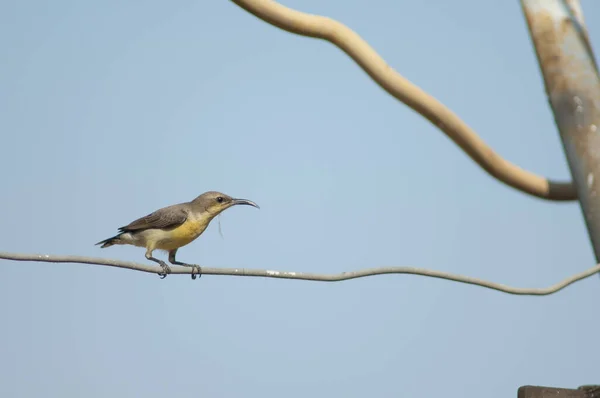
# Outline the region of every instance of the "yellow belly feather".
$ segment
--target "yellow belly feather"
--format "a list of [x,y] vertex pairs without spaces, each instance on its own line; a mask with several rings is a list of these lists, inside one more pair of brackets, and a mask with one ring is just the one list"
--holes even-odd
[[198,220],[188,219],[184,224],[169,231],[163,231],[163,236],[160,237],[155,247],[160,250],[172,250],[181,247],[190,243],[201,235],[208,226],[208,221],[204,220]]

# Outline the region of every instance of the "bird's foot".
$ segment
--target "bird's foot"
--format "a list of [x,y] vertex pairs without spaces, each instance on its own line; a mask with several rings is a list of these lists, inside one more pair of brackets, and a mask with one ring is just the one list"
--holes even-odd
[[[197,276],[200,277],[202,276],[201,269],[201,267],[197,265],[192,265],[192,272],[191,276],[192,280],[195,280]],[[195,271],[196,273],[196,274],[194,273]]]
[[159,272],[158,274],[162,280],[163,279],[167,276],[167,275],[171,273],[171,269],[170,268],[164,261],[160,261],[159,263],[162,268],[162,272]]
[[201,267],[197,265],[194,264],[178,263],[179,265],[192,268],[191,278],[194,280],[195,280],[197,276],[200,277],[201,277],[202,273],[201,272]]
[[198,277],[201,277],[201,267],[197,265],[193,264],[187,264],[185,265],[192,268],[191,278],[194,280]]

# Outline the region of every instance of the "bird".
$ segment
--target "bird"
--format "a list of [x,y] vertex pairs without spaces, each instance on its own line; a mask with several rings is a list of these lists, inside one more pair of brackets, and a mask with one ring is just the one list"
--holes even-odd
[[199,237],[206,229],[214,217],[230,207],[238,205],[248,205],[261,209],[258,205],[252,201],[245,199],[238,199],[217,191],[208,191],[187,202],[161,208],[143,217],[137,219],[125,226],[118,228],[119,234],[96,243],[101,248],[107,248],[116,245],[129,245],[146,248],[145,258],[161,265],[162,271],[158,274],[163,280],[171,271],[170,267],[163,261],[153,256],[153,250],[162,250],[168,252],[168,259],[171,264],[183,266],[192,267],[192,279],[196,279],[196,273],[201,276],[201,268],[197,265],[184,263],[176,260],[176,256],[178,249],[190,243]]

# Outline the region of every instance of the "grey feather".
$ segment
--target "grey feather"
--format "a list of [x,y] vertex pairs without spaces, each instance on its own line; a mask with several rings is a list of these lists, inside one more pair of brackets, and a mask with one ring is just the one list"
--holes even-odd
[[129,232],[136,232],[148,229],[163,229],[174,228],[183,224],[188,219],[188,209],[190,205],[189,203],[183,203],[162,208],[156,211],[138,219],[125,226],[119,228],[120,233]]

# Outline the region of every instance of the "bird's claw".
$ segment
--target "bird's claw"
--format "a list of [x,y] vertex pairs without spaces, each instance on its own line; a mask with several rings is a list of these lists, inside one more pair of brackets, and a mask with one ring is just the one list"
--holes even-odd
[[191,265],[192,269],[191,276],[192,280],[194,280],[198,277],[200,277],[202,276],[201,269],[198,265]]
[[165,277],[172,272],[170,268],[166,263],[162,262],[161,261],[160,265],[162,268],[162,272],[159,272],[158,274],[160,278],[161,279],[167,278]]

